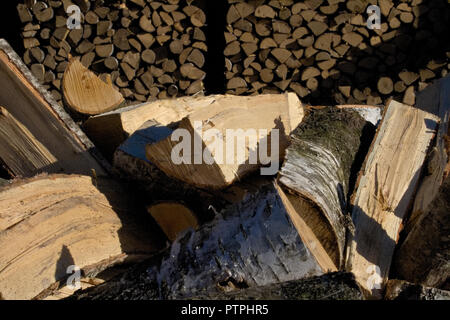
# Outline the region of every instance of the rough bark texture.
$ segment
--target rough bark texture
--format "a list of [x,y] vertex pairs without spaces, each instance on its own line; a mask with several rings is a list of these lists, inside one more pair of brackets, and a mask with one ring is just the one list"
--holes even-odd
[[450,300],[450,291],[447,291],[415,284],[400,280],[389,280],[387,284],[386,289],[385,299],[388,300],[446,300]]
[[58,281],[62,282],[68,277],[67,268],[72,265],[78,266],[86,276],[93,276],[113,265],[127,261],[141,261],[164,248],[164,236],[159,234],[156,226],[152,225],[145,212],[139,212],[138,200],[126,194],[124,187],[109,179],[97,179],[86,176],[44,175],[23,181],[17,181],[11,185],[0,189],[0,262],[0,292],[5,299],[29,299],[37,297],[42,298],[58,287]]
[[272,183],[270,181],[260,188],[258,193],[247,196],[244,201],[231,207],[218,215],[215,220],[201,228],[196,232],[190,231],[179,237],[156,265],[151,267],[142,267],[140,271],[133,271],[118,281],[96,288],[94,294],[89,293],[84,297],[93,298],[136,299],[178,299],[189,298],[204,294],[212,295],[233,289],[268,285],[322,274],[322,272],[311,254],[302,242],[285,209]]
[[269,285],[265,286],[232,291],[228,293],[223,293],[207,295],[200,295],[192,298],[195,300],[204,300],[208,299],[221,300],[362,300],[363,296],[352,274],[350,273],[336,272],[319,276]]
[[304,197],[315,204],[315,212],[305,218],[321,241],[336,265],[342,266],[346,236],[345,213],[347,209],[347,197],[349,190],[351,172],[354,161],[359,149],[366,121],[357,113],[349,110],[327,107],[317,110],[312,109],[299,127],[291,135],[291,145],[288,149],[286,160],[281,170],[279,182],[296,196]]

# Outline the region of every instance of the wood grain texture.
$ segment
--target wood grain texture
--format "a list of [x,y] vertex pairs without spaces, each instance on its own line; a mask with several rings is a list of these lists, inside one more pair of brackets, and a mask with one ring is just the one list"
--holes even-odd
[[29,177],[34,175],[43,170],[55,170],[55,168],[49,168],[58,161],[48,150],[43,144],[39,142],[25,126],[18,121],[4,108],[0,106],[0,158],[7,171],[13,176]]
[[98,153],[94,145],[73,121],[67,113],[60,107],[56,103],[49,93],[42,87],[5,40],[0,39],[0,104],[18,121],[23,124],[38,141],[45,146],[48,150],[57,160],[57,165],[42,170],[52,173],[83,174],[90,174],[93,168],[99,176],[108,174],[104,168],[108,169],[108,165]]
[[385,112],[384,116],[363,167],[352,202],[353,207],[352,216],[356,231],[351,241],[349,253],[347,260],[347,268],[354,273],[358,282],[370,296],[379,297],[384,287],[389,271],[393,254],[398,238],[402,222],[408,212],[416,190],[427,151],[437,128],[438,117],[413,107],[392,101]]
[[124,97],[109,84],[107,84],[101,80],[92,72],[81,64],[80,59],[74,58],[70,60],[64,73],[62,85],[64,97],[67,104],[71,109],[82,114],[94,115],[110,111],[120,106],[124,101]]
[[[196,149],[192,150],[190,159],[180,164],[176,164],[172,159],[172,150],[180,141],[174,135],[154,144],[147,145],[147,158],[169,176],[201,188],[221,189],[260,167],[261,163],[259,157],[253,164],[249,160],[252,155],[258,155],[261,141],[268,141],[269,150],[273,140],[270,136],[273,129],[279,130],[279,139],[273,146],[278,148],[279,158],[283,157],[289,135],[303,119],[303,107],[295,94],[263,95],[251,97],[224,96],[216,98],[209,106],[193,113],[181,121],[179,128],[189,133],[192,142],[198,140]],[[195,155],[204,155],[206,149],[211,154],[212,164],[206,164],[204,159],[196,160]],[[211,129],[215,130],[214,137],[202,135]],[[235,150],[231,150],[230,144],[226,141],[233,141]],[[243,140],[243,145],[236,147],[239,140]],[[233,130],[234,138],[231,134],[228,130]],[[220,140],[219,144],[216,140]]]
[[51,292],[56,282],[64,281],[68,277],[67,268],[71,265],[77,265],[85,275],[94,276],[101,271],[118,263],[143,259],[162,248],[161,242],[143,225],[138,225],[129,218],[135,213],[136,207],[131,198],[127,198],[123,189],[113,181],[104,179],[96,180],[86,176],[44,175],[28,180],[18,182],[0,189],[0,291],[4,299],[31,299],[37,297],[43,298]]
[[91,138],[107,156],[111,156],[120,145],[146,122],[150,120],[154,120],[162,125],[168,125],[176,123],[194,111],[208,106],[216,100],[217,96],[212,95],[207,97],[185,97],[174,99],[166,99],[134,105],[118,109],[114,111],[91,117],[84,124],[84,129]]

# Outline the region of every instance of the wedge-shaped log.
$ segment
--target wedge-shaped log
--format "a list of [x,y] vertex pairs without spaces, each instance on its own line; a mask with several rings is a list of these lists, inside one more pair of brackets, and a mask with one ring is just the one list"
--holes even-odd
[[29,177],[35,175],[41,170],[55,170],[52,165],[56,166],[57,160],[40,141],[38,141],[26,127],[18,121],[4,108],[0,106],[0,158],[6,170],[13,176],[18,176]]
[[180,125],[171,136],[157,143],[147,145],[147,158],[169,176],[201,188],[221,189],[227,187],[247,174],[258,169],[263,164],[268,164],[272,159],[271,168],[276,167],[272,175],[277,172],[279,159],[283,157],[290,133],[296,128],[303,118],[303,107],[295,94],[289,93],[281,95],[263,95],[251,97],[219,96],[206,108],[196,111],[181,121]]
[[[99,176],[107,174],[103,168],[107,168],[107,164],[99,155],[92,143],[62,108],[58,106],[50,94],[42,87],[5,40],[0,39],[0,105],[6,109],[10,115],[23,125],[22,129],[17,134],[22,135],[25,127],[36,144],[41,144],[50,154],[45,156],[47,160],[39,164],[34,162],[34,169],[39,172],[78,174],[90,174],[93,168]],[[32,160],[21,157],[16,161],[25,161],[31,165]],[[21,173],[26,177],[30,171]],[[36,174],[33,169],[31,175]],[[0,159],[4,156],[0,154]]]
[[72,58],[69,62],[63,76],[62,87],[65,101],[71,109],[82,114],[95,115],[113,110],[119,107],[124,102],[124,98],[118,91],[114,89],[112,85],[104,82],[91,71],[82,65],[79,58]]
[[325,266],[332,265],[340,269],[343,263],[347,226],[346,222],[350,218],[346,215],[347,205],[347,195],[351,188],[350,183],[351,174],[357,153],[360,149],[366,125],[374,128],[374,126],[366,122],[357,112],[347,108],[341,109],[330,107],[326,107],[318,109],[311,109],[301,124],[291,135],[291,145],[287,150],[286,160],[279,174],[279,184],[286,193],[286,199],[294,209],[294,214],[305,221],[308,226],[316,235],[327,252],[320,260]]
[[450,177],[447,177],[440,189],[437,196],[431,203],[426,212],[421,215],[396,253],[394,261],[394,269],[396,274],[399,278],[430,287],[441,288],[448,285],[450,278],[450,241],[449,237],[450,231]]
[[[125,197],[125,189],[111,180],[103,179],[93,179],[87,176],[46,175],[18,182],[0,189],[0,291],[3,299],[21,299],[44,298],[57,288],[59,282],[64,282],[68,276],[73,275],[76,265],[86,275],[94,276],[109,267],[122,262],[138,261],[146,258],[163,247],[162,239],[158,238],[152,230],[158,231],[156,227],[139,219],[138,208],[134,199]],[[142,213],[145,217],[145,208]]]
[[407,222],[404,233],[408,233],[415,224],[422,214],[426,212],[429,206],[438,194],[440,187],[444,180],[444,176],[450,174],[450,129],[449,125],[450,111],[450,76],[447,76],[417,94],[417,107],[434,114],[440,118],[439,128],[435,140],[435,142],[427,157],[425,172],[417,193],[411,215]]
[[89,118],[84,124],[84,129],[89,136],[106,156],[111,157],[115,151],[121,144],[147,121],[153,120],[165,126],[178,122],[189,114],[194,111],[208,106],[215,101],[216,96],[210,96],[206,97],[186,97],[175,99],[168,99],[121,108],[114,111],[102,114]]
[[438,117],[419,109],[392,101],[386,110],[359,177],[356,191],[352,200],[353,208],[352,217],[355,227],[355,233],[350,242],[349,254],[347,258],[347,268],[354,273],[358,282],[368,295],[375,298],[380,298],[389,272],[393,254],[398,238],[402,222],[414,197],[426,154],[437,127]]
[[195,214],[187,207],[181,203],[173,202],[161,202],[151,206],[147,209],[149,213],[155,220],[166,235],[170,241],[175,241],[178,235],[187,230],[191,228],[195,230],[198,228],[199,223],[197,218]]

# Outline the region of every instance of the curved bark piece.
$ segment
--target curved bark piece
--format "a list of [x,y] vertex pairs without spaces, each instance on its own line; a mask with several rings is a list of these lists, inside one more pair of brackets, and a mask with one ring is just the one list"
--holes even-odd
[[64,97],[67,104],[71,109],[81,114],[94,115],[110,111],[119,107],[124,101],[123,96],[116,90],[112,86],[107,84],[101,80],[92,72],[82,65],[78,58],[74,58],[70,60],[64,73],[62,84]]
[[139,220],[135,201],[124,196],[125,190],[111,180],[102,179],[98,180],[85,176],[50,175],[17,182],[0,190],[0,293],[4,299],[21,299],[44,298],[48,295],[75,270],[68,274],[67,267],[78,266],[85,275],[93,276],[113,265],[124,262],[141,261],[164,247],[163,240],[154,231],[158,228]]
[[327,107],[318,109],[312,109],[300,126],[291,134],[291,145],[287,150],[286,160],[279,174],[279,184],[285,190],[289,202],[294,206],[296,214],[302,217],[319,239],[333,262],[338,268],[342,265],[346,240],[346,220],[345,215],[352,167],[358,151],[366,122],[356,111]]

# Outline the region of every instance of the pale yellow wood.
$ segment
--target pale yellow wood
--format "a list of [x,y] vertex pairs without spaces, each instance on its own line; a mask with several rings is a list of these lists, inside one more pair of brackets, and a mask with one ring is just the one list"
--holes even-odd
[[86,176],[46,175],[21,181],[0,190],[0,292],[3,299],[29,299],[37,297],[45,298],[45,293],[55,282],[64,281],[68,277],[67,268],[72,265],[76,265],[87,274],[93,275],[115,264],[130,260],[147,258],[162,247],[151,231],[139,226],[129,218],[134,215],[136,210],[134,202],[126,197],[125,190],[112,181],[104,179],[96,180]]
[[192,112],[211,105],[219,96],[210,96],[206,97],[185,97],[174,99],[167,99],[121,108],[114,111],[102,114],[90,118],[84,123],[84,128],[89,136],[106,155],[111,156],[118,147],[130,136],[146,122],[150,120],[154,120],[163,125],[168,125],[178,122]]
[[106,83],[101,80],[92,72],[82,65],[78,58],[72,58],[69,62],[64,74],[62,84],[64,97],[67,104],[73,110],[83,114],[91,115],[95,115],[116,109],[124,102],[123,96],[109,84]]
[[395,247],[397,242],[403,219],[407,213],[413,199],[418,183],[427,150],[434,135],[439,119],[433,115],[413,107],[392,101],[388,107],[365,162],[352,203],[354,207],[352,214],[356,231],[351,243],[347,264],[348,268],[352,271],[361,287],[372,297],[380,297],[387,279]]
[[166,235],[168,239],[172,242],[176,240],[177,236],[184,231],[191,228],[195,230],[199,227],[198,221],[194,213],[190,209],[183,205],[179,203],[169,202],[163,202],[150,206],[148,209],[148,211],[158,224]]
[[[317,237],[316,233],[320,227],[316,225],[314,231],[305,220],[305,217],[310,214],[317,214],[318,212],[313,212],[311,205],[301,198],[295,195],[291,196],[285,193],[279,185],[275,186],[297,231],[302,240],[316,260],[324,273],[333,272],[338,271],[336,265],[330,257],[326,249],[322,246],[323,241]],[[323,228],[327,228],[326,226],[322,226]],[[334,239],[335,243],[336,239]]]
[[[201,159],[201,163],[195,163],[194,155],[198,150],[192,150],[192,158],[189,163],[177,164],[172,161],[172,149],[180,143],[179,139],[174,139],[173,135],[157,143],[147,146],[147,158],[169,176],[199,187],[221,189],[260,167],[260,163],[253,164],[249,162],[251,152],[258,154],[259,143],[266,139],[270,150],[271,140],[270,133],[275,129],[279,131],[278,149],[280,158],[284,157],[284,151],[288,144],[288,138],[290,134],[301,122],[304,114],[301,103],[296,95],[292,93],[286,94],[272,94],[248,97],[228,96],[217,97],[208,108],[204,108],[192,113],[181,121],[179,128],[189,131],[192,143],[200,130],[202,134],[213,128],[219,133],[212,137],[200,139],[203,146],[201,152],[207,149],[212,155],[214,164],[207,164]],[[243,156],[239,158],[237,149],[238,139],[231,137],[227,137],[227,130],[232,130],[236,133],[241,130],[240,136],[245,138]],[[227,138],[235,141],[235,152],[227,152]],[[221,147],[217,153],[214,147],[218,140],[222,140]],[[260,134],[265,130],[266,134]]]

